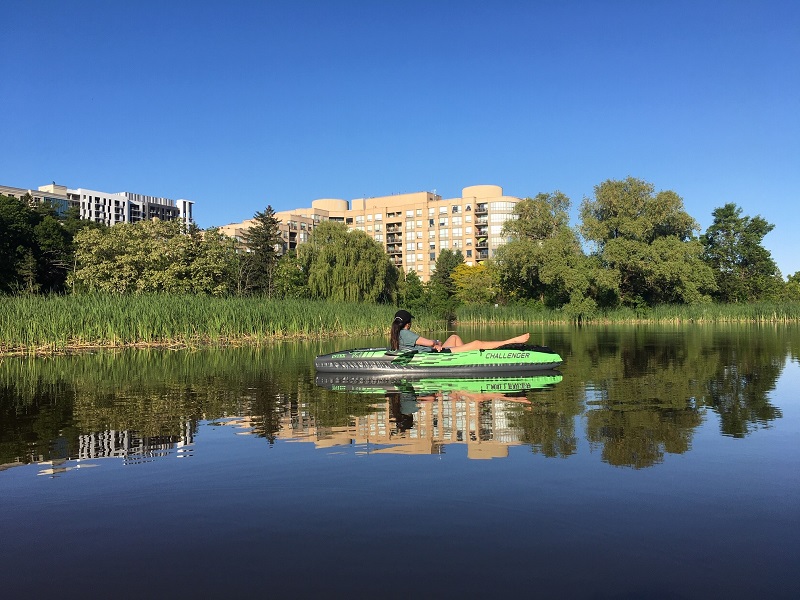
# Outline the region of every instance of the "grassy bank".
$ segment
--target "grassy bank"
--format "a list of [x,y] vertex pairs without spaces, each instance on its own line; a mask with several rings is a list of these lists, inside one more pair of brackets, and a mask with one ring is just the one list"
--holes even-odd
[[[136,296],[90,295],[84,296],[36,296],[0,297],[0,354],[33,353],[53,353],[92,348],[139,346],[195,347],[200,345],[263,344],[286,339],[382,335],[387,335],[395,307],[366,304],[348,304],[314,301],[272,301],[261,298],[238,298],[222,299],[202,296],[157,294]],[[720,305],[661,307],[638,312],[624,309],[601,314],[583,323],[673,323],[800,322],[800,304],[781,304]],[[473,325],[552,324],[572,322],[563,312],[522,307],[461,307],[457,314],[459,323]],[[425,315],[419,315],[416,328],[422,332],[440,329],[443,323]]]
[[293,338],[310,338],[338,335],[342,336],[384,334],[388,329],[394,309],[386,306],[345,304],[310,301],[269,301],[262,298],[238,298],[222,299],[202,296],[157,294],[134,296],[115,296],[109,295],[0,297],[0,354],[21,353],[47,353],[99,347],[151,346],[192,347],[202,345],[259,344]]
[[[607,311],[599,311],[595,316],[582,318],[581,323],[586,324],[688,323],[800,323],[800,303],[776,303],[765,302],[748,304],[709,304],[689,306],[683,305],[667,305],[638,310],[623,308]],[[522,306],[495,307],[482,305],[483,306],[465,306],[458,309],[457,314],[459,322],[478,324],[567,324],[575,322],[573,318],[561,311],[546,309],[535,310]]]

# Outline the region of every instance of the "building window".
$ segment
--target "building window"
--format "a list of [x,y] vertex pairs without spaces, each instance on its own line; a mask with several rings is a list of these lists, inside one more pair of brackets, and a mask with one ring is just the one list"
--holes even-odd
[[422,216],[423,212],[422,209],[416,209],[416,215],[418,216]]
[[452,229],[453,237],[461,237],[462,235],[462,228],[458,227],[456,227]]
[[439,214],[447,214],[447,206],[440,206]]
[[406,217],[409,218],[413,218],[414,214],[413,210],[407,210],[406,213]]
[[453,226],[461,226],[462,224],[462,217],[458,216],[456,217],[452,217],[451,221]]
[[461,207],[457,205],[453,205],[451,210],[452,214],[457,214],[461,212]]
[[377,213],[379,214],[375,214],[374,217],[375,221],[381,221],[383,216],[382,213]]
[[429,255],[429,259],[432,263],[433,262],[437,259],[436,258],[435,252],[430,252]]
[[466,256],[467,258],[471,258],[472,256],[472,252],[474,252],[470,249],[469,249],[467,250],[466,251]]
[[430,207],[428,211],[429,218],[435,215],[435,209],[434,207]]

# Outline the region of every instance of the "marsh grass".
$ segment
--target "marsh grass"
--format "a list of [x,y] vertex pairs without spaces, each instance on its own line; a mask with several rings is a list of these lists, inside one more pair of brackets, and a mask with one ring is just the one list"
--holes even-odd
[[763,303],[738,304],[665,305],[643,309],[622,308],[609,311],[600,311],[592,315],[582,315],[579,320],[568,312],[537,307],[515,306],[499,306],[485,305],[460,307],[457,311],[457,321],[481,325],[492,324],[571,324],[579,322],[585,324],[690,323],[793,323],[800,321],[800,303],[761,302]]
[[[141,347],[191,348],[200,346],[259,345],[290,339],[321,339],[336,336],[387,336],[395,307],[371,304],[353,304],[306,300],[272,300],[258,297],[236,298],[217,298],[193,295],[152,294],[128,296],[94,294],[63,296],[0,296],[0,354],[50,354],[90,348]],[[665,306],[642,310],[622,309],[581,318],[583,324],[624,323],[775,323],[800,321],[800,304],[759,303],[734,305]],[[468,325],[572,324],[576,319],[563,311],[521,306],[489,306],[462,306],[456,313],[458,323]],[[442,323],[429,315],[419,314],[414,328],[421,332],[439,329]]]
[[387,332],[395,307],[366,304],[349,304],[304,300],[271,300],[257,297],[224,299],[201,296],[160,294],[127,296],[93,294],[84,296],[34,296],[0,297],[0,354],[23,353],[57,353],[89,348],[151,346],[183,348],[207,345],[266,344],[277,340],[322,338],[333,336],[383,335]]

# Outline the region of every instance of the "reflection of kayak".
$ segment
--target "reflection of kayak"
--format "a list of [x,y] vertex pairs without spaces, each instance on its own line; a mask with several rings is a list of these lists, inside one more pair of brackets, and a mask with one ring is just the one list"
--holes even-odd
[[522,344],[508,344],[496,349],[452,353],[446,352],[396,352],[388,351],[384,348],[370,348],[346,350],[317,356],[315,360],[316,371],[323,372],[375,373],[388,372],[457,373],[484,373],[529,371],[554,369],[562,363],[561,357],[547,347]]
[[555,371],[538,371],[536,375],[522,376],[518,373],[505,374],[499,373],[494,376],[478,377],[458,376],[454,377],[396,376],[388,376],[336,374],[317,375],[315,382],[318,386],[337,391],[370,394],[384,394],[388,392],[411,392],[417,395],[424,395],[441,392],[458,391],[481,394],[494,393],[509,395],[551,387],[562,380],[562,375]]

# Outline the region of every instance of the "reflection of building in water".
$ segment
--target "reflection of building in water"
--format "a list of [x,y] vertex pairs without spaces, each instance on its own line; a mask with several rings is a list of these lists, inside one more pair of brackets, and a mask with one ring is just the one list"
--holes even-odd
[[137,432],[129,430],[116,431],[110,430],[80,435],[78,439],[78,452],[76,458],[80,460],[111,457],[118,457],[123,458],[126,464],[132,464],[149,461],[153,458],[167,456],[176,450],[179,457],[184,457],[190,455],[190,446],[194,441],[194,436],[191,421],[186,420],[183,431],[180,435],[167,435],[139,437]]
[[504,457],[508,456],[508,446],[521,444],[521,430],[510,425],[509,415],[513,404],[507,399],[472,400],[458,392],[451,392],[417,403],[403,403],[406,414],[393,408],[391,397],[381,404],[374,405],[375,412],[362,417],[354,417],[348,426],[334,427],[319,427],[302,405],[298,405],[281,419],[279,438],[313,442],[319,448],[357,445],[364,446],[372,453],[421,454],[441,453],[445,444],[466,444],[468,457],[477,459]]

